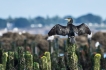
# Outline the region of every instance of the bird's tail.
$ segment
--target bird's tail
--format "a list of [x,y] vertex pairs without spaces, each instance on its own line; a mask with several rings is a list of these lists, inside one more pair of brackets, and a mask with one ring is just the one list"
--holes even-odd
[[70,43],[75,43],[76,41],[75,40],[75,36],[71,36],[70,39]]

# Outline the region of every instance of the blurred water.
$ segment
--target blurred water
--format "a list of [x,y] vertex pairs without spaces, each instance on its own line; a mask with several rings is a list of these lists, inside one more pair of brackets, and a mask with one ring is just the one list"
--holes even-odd
[[[36,27],[34,26],[26,28],[18,28],[18,32],[24,32],[22,31],[27,32],[33,34],[40,34],[47,35],[48,33],[54,25],[49,25],[51,26],[47,25],[49,26],[43,26],[40,24]],[[92,33],[98,32],[99,31],[106,32],[106,25],[104,24],[99,25],[91,23],[90,24],[84,23],[87,25],[89,25],[87,26],[91,29]],[[16,27],[11,26],[13,25],[8,24],[6,30],[7,28],[7,31],[4,29],[0,29],[0,33],[5,33],[5,32],[9,31],[14,32],[14,28]],[[75,24],[73,25],[77,25],[75,26],[82,24],[80,23],[79,24]],[[65,26],[67,25],[65,24],[64,24]]]

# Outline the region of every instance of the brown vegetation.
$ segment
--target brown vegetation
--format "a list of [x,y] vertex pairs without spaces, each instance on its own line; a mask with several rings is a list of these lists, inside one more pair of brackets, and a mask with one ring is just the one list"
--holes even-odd
[[[4,35],[0,37],[0,41],[2,42],[2,46],[4,49],[8,49],[11,48],[11,44],[14,40],[16,43],[18,48],[18,46],[23,46],[25,38],[26,40],[27,38],[27,42],[29,46],[32,42],[32,41],[35,42],[38,48],[43,51],[43,52],[48,50],[49,48],[49,44],[47,40],[47,37],[49,36],[44,36],[40,34],[32,35],[34,34],[24,33],[21,35],[17,33],[13,33],[9,32],[4,34],[2,34]],[[102,45],[106,52],[106,33],[102,32],[98,32],[94,34],[93,33],[91,45],[94,49],[95,47],[95,42],[98,41],[99,41],[101,45]],[[87,39],[87,37],[85,36],[78,36],[74,39],[76,39],[76,42],[78,46],[88,44]],[[59,38],[59,47],[62,48],[64,44],[63,45],[65,38],[61,38],[63,39]]]

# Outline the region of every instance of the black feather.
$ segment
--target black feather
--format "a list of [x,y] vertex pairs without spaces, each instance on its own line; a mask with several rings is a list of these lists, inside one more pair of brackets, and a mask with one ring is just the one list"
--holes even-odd
[[[48,34],[49,36],[56,35],[64,35],[62,36],[68,35],[69,37],[74,36],[75,36],[75,33],[79,35],[87,34],[91,34],[91,32],[88,26],[83,23],[81,25],[77,26],[76,26],[71,23],[69,24],[66,25],[68,26],[63,26],[59,24],[55,25],[49,32]],[[68,23],[69,23],[69,22],[68,21]]]
[[50,30],[48,34],[49,36],[54,35],[63,35],[64,36],[69,34],[69,28],[66,27],[68,26],[63,26],[59,24],[56,25]]
[[88,26],[83,23],[81,25],[77,26],[78,31],[78,35],[89,34],[91,34],[91,32]]

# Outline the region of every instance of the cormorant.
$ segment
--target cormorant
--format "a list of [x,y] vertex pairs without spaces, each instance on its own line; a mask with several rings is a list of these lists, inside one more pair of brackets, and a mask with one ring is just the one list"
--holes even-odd
[[73,24],[73,19],[71,18],[66,18],[68,19],[64,19],[68,21],[67,26],[63,26],[59,24],[56,24],[48,33],[49,36],[56,35],[63,35],[64,36],[68,35],[69,38],[75,36],[75,33],[79,35],[87,34],[91,34],[91,32],[88,26],[87,25],[83,23],[77,26],[73,25],[72,22]]

